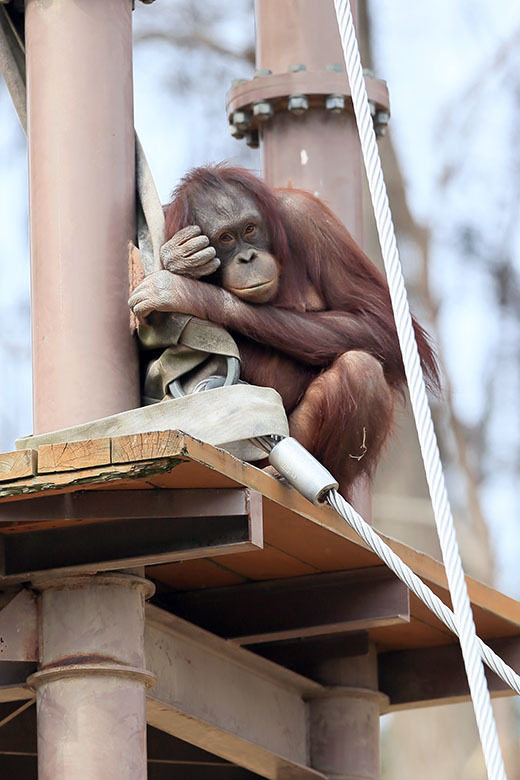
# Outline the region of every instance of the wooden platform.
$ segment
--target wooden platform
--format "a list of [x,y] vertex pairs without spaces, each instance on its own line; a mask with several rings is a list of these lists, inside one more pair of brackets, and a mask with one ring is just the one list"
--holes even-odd
[[[41,446],[38,451],[18,452],[0,456],[0,537],[39,533],[51,527],[77,526],[81,523],[95,523],[96,519],[20,520],[17,502],[31,498],[32,516],[38,513],[38,499],[74,491],[111,491],[250,488],[263,495],[263,549],[226,553],[166,564],[147,566],[146,574],[158,584],[160,593],[222,588],[256,582],[301,577],[332,572],[349,572],[383,566],[379,560],[331,508],[313,506],[297,493],[255,467],[238,460],[224,452],[175,430],[68,444]],[[449,631],[412,595],[410,599],[410,615],[389,625],[373,624],[369,630],[370,638],[376,642],[380,652],[426,648],[451,644],[455,641]],[[520,604],[475,580],[467,579],[479,635],[486,640],[520,636]],[[394,551],[449,605],[449,599],[444,568],[439,562],[392,539],[385,539]]]

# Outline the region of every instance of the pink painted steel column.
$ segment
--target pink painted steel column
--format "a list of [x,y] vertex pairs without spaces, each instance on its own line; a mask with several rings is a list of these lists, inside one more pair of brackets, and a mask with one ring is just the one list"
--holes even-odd
[[[325,200],[342,220],[359,244],[363,243],[362,192],[362,167],[360,146],[354,117],[351,112],[333,113],[322,108],[311,108],[298,117],[288,112],[277,112],[271,120],[263,125],[261,147],[264,177],[272,186],[295,186],[312,191]],[[289,66],[304,65],[308,71],[325,71],[328,65],[343,65],[344,61],[334,8],[333,0],[256,0],[257,69],[270,69],[273,73],[287,73]],[[352,6],[355,14],[357,4],[353,1]]]
[[327,776],[336,780],[381,780],[379,736],[380,726],[379,721],[381,709],[388,704],[388,698],[378,691],[377,654],[374,645],[369,645],[368,652],[362,655],[321,661],[313,675],[326,686],[325,694],[309,701],[309,722],[311,763],[313,767]]
[[129,333],[127,242],[134,236],[134,154],[131,15],[131,0],[26,0],[26,31],[30,183],[34,405],[34,432],[40,433],[77,424],[138,406],[139,394],[136,350]]
[[155,682],[155,677],[145,671],[144,642],[144,601],[155,590],[151,583],[133,575],[114,573],[102,575],[58,579],[33,583],[35,589],[41,591],[40,669],[27,680],[37,692],[38,754],[38,780],[111,780],[118,777],[127,780],[147,780],[145,690]]
[[[288,111],[278,112],[262,126],[261,147],[264,179],[271,185],[277,187],[292,186],[313,192],[325,201],[340,218],[358,243],[363,247],[362,166],[360,142],[353,112],[345,111],[338,114],[321,107],[308,109],[300,116],[294,116]],[[333,0],[283,0],[256,0],[256,56],[258,69],[268,69],[275,73],[287,72],[289,65],[304,65],[308,71],[325,71],[329,65],[343,65],[344,61]],[[352,503],[367,521],[371,523],[372,511],[370,490],[366,480],[361,477],[352,488]],[[357,17],[357,1],[351,3],[355,20]],[[345,84],[349,83],[345,71]]]

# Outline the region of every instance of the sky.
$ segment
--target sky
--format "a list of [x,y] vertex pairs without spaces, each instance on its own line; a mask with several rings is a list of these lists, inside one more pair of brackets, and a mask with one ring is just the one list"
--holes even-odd
[[[455,409],[469,426],[483,414],[490,371],[502,372],[491,415],[496,443],[486,442],[493,459],[484,482],[482,498],[497,545],[500,586],[512,594],[520,596],[520,581],[516,563],[520,551],[518,474],[511,469],[506,455],[517,449],[520,436],[520,390],[518,372],[511,371],[518,339],[517,320],[498,317],[484,260],[493,261],[500,249],[499,238],[507,233],[513,262],[519,269],[519,220],[514,220],[520,197],[515,180],[520,180],[511,151],[517,131],[519,88],[514,85],[514,54],[501,60],[496,53],[520,31],[520,4],[511,0],[439,0],[432,4],[406,0],[371,0],[376,75],[388,81],[392,108],[391,130],[406,180],[410,208],[418,220],[431,228],[434,235],[431,271],[432,282],[439,305],[442,355],[453,382]],[[139,44],[135,52],[135,123],[150,162],[163,202],[188,167],[213,160],[234,159],[259,170],[259,158],[228,135],[223,98],[232,78],[252,75],[230,59],[219,76],[221,91],[201,92],[206,64],[203,54],[192,61],[193,81],[182,91],[176,80],[176,54],[164,43]],[[5,89],[0,87],[0,438],[0,450],[12,449],[15,437],[31,432],[31,404],[26,150],[24,137]],[[245,15],[246,2],[236,0],[234,20],[219,32],[238,49],[251,33],[253,20]],[[165,0],[147,6],[138,2],[134,16],[136,29],[169,9]],[[471,239],[479,244],[474,261],[462,258],[461,243]]]

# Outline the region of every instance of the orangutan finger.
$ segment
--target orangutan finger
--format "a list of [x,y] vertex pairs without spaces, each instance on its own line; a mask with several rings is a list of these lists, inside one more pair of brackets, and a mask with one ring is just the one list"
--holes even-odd
[[176,233],[173,238],[178,246],[190,239],[200,235],[201,233],[201,228],[196,225],[189,225]]
[[215,257],[202,266],[198,266],[194,269],[193,274],[196,278],[200,278],[211,274],[215,272],[219,268],[221,263],[219,259]]
[[209,246],[209,241],[208,237],[204,235],[200,235],[200,236],[190,239],[181,245],[183,246],[179,248],[181,249],[183,256],[187,257]]

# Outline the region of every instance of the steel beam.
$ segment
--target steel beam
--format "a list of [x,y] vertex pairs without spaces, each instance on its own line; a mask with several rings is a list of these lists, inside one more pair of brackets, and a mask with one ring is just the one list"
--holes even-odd
[[314,575],[184,593],[176,592],[161,596],[161,604],[176,614],[212,632],[241,644],[249,644],[309,636],[351,631],[406,622],[410,620],[409,593],[405,585],[383,565],[364,569]]
[[[263,546],[261,495],[249,489],[209,489],[205,490],[173,490],[95,491],[0,504],[0,517],[11,522],[30,522],[32,531],[5,534],[0,540],[3,550],[1,574],[6,582],[29,580],[36,572],[51,571],[61,574],[78,570],[95,571],[146,565],[258,549]],[[63,522],[61,527],[39,527],[40,521]]]
[[147,697],[147,721],[151,725],[267,778],[318,778],[323,776],[310,768],[308,758],[306,698],[323,692],[322,686],[297,675],[188,623],[153,606],[148,606],[145,639],[147,666],[157,677],[157,684]]
[[7,605],[0,610],[0,663],[5,662],[29,662],[38,660],[38,618],[35,597],[30,591],[24,589],[18,592]]
[[[378,661],[380,688],[389,698],[388,711],[393,711],[469,700],[470,695],[460,647],[457,643],[446,646],[380,653]],[[515,636],[488,641],[489,646],[514,669],[520,669],[520,639]],[[504,681],[486,667],[485,670],[490,693],[497,696],[513,695],[513,691],[508,687]]]

